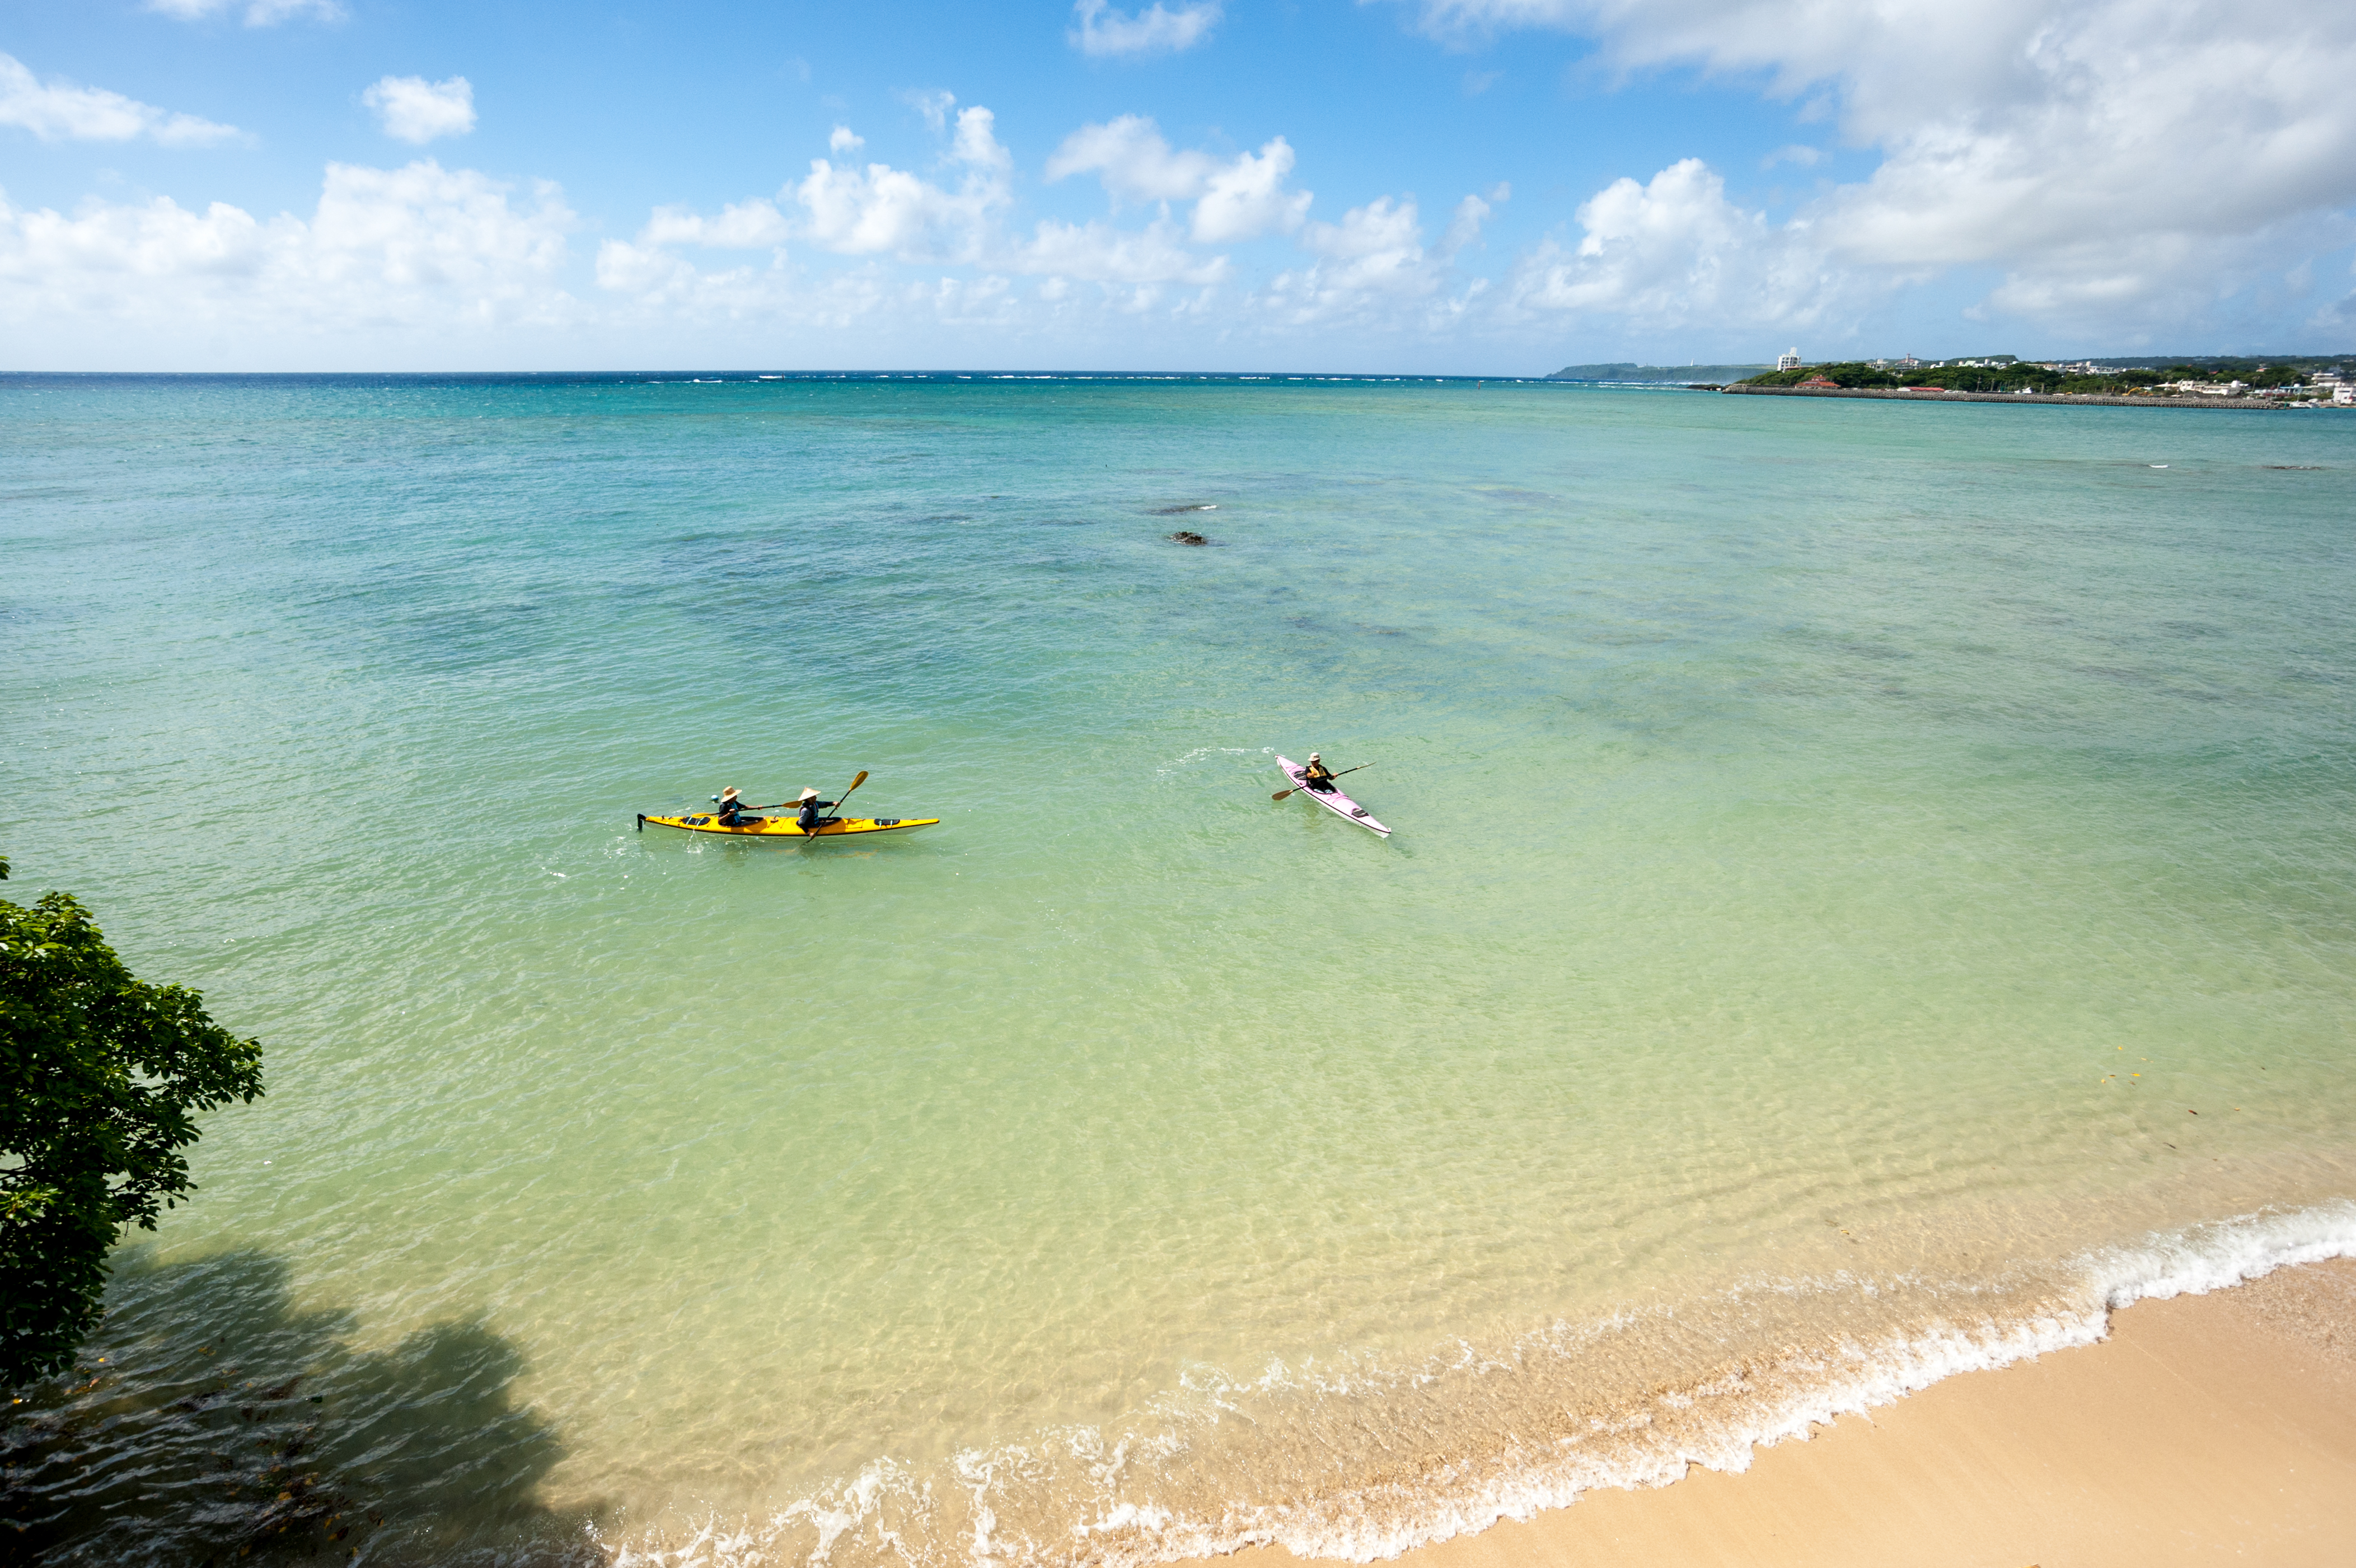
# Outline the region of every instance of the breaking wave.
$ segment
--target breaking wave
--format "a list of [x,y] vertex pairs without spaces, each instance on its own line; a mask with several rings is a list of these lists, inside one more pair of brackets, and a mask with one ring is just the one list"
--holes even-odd
[[1807,1437],[1815,1425],[1886,1404],[1959,1372],[1993,1369],[2104,1337],[2109,1312],[2137,1301],[2228,1287],[2285,1265],[2356,1254],[2356,1203],[2341,1201],[2293,1211],[2255,1213],[2083,1253],[2060,1266],[1970,1284],[1861,1275],[1752,1282],[1702,1300],[1625,1309],[1596,1321],[1555,1323],[1492,1347],[1459,1341],[1411,1366],[1363,1358],[1269,1367],[1253,1377],[1199,1368],[1128,1422],[1047,1430],[1022,1443],[967,1451],[930,1472],[887,1459],[761,1518],[598,1541],[614,1568],[761,1568],[786,1564],[1131,1568],[1274,1543],[1304,1557],[1368,1562],[1571,1503],[1591,1488],[1663,1487],[1695,1466],[1740,1473],[1758,1445]]

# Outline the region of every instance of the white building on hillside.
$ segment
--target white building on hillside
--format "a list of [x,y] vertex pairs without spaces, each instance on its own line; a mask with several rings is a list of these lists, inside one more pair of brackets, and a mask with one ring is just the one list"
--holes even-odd
[[1795,346],[1779,357],[1776,369],[1780,371],[1795,370],[1801,367],[1801,357],[1799,351]]

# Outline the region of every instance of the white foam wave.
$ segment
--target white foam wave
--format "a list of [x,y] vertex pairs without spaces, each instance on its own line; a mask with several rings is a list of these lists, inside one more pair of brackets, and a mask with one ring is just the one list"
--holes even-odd
[[[1130,1568],[1279,1544],[1301,1556],[1368,1563],[1572,1503],[1589,1490],[1667,1486],[1696,1466],[1739,1474],[1762,1445],[1801,1440],[1845,1414],[1865,1414],[1959,1373],[1997,1369],[2104,1338],[2110,1312],[2138,1301],[2226,1288],[2284,1266],[2356,1255],[2356,1201],[2244,1215],[2085,1252],[2036,1283],[1944,1284],[1911,1280],[1754,1283],[1685,1309],[1696,1319],[1773,1299],[1815,1310],[1911,1301],[1906,1316],[1854,1334],[1832,1325],[1810,1345],[1734,1359],[1683,1387],[1658,1386],[1542,1431],[1516,1424],[1476,1456],[1467,1447],[1404,1465],[1427,1395],[1507,1402],[1533,1379],[1557,1414],[1560,1378],[1619,1336],[1675,1324],[1678,1312],[1651,1309],[1554,1326],[1485,1350],[1462,1343],[1415,1368],[1386,1368],[1365,1357],[1237,1378],[1198,1368],[1155,1402],[1143,1430],[1114,1435],[1095,1427],[1055,1428],[1024,1443],[958,1454],[947,1475],[930,1478],[888,1463],[773,1513],[766,1524],[708,1522],[676,1539],[607,1548],[614,1568],[766,1568],[792,1563],[845,1568],[855,1563],[976,1568],[1055,1563]],[[1359,1433],[1388,1409],[1408,1441],[1376,1443],[1365,1459],[1385,1478],[1304,1490],[1245,1461],[1211,1466],[1249,1495],[1207,1499],[1178,1478],[1232,1437],[1256,1439],[1269,1410],[1332,1400],[1352,1406],[1342,1430]]]
[[1198,746],[1178,757],[1156,768],[1157,775],[1165,775],[1207,757],[1223,755],[1235,756],[1274,755],[1273,747]]
[[2084,1262],[2110,1307],[2123,1307],[2142,1299],[2164,1299],[2185,1294],[2203,1294],[2258,1278],[2276,1268],[2356,1255],[2356,1202],[2342,1201],[2297,1210],[2251,1215],[2152,1237],[2144,1244],[2088,1254]]

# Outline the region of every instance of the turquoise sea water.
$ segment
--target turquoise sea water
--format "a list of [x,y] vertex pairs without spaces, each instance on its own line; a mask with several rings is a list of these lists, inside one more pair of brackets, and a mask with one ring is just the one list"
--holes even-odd
[[[0,716],[11,897],[74,890],[138,971],[201,987],[216,1017],[268,1046],[268,1098],[212,1117],[195,1160],[202,1194],[126,1252],[91,1375],[42,1391],[9,1424],[10,1512],[62,1562],[358,1550],[369,1562],[1143,1563],[1259,1540],[1358,1558],[1746,1450],[1828,1411],[2098,1332],[2102,1305],[2356,1244],[2356,420],[2344,415],[1804,402],[1491,383],[1061,380],[11,380],[0,381]],[[635,813],[840,788],[864,768],[856,811],[945,819],[914,834],[804,845],[633,832]],[[1280,789],[1273,757],[1320,748],[1396,835],[1386,843]]]

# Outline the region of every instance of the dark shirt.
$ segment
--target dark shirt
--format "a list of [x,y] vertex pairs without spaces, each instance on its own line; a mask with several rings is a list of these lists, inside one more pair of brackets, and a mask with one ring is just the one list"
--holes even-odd
[[1333,774],[1321,762],[1312,762],[1303,768],[1304,784],[1309,788],[1323,791],[1331,789]]
[[837,804],[837,802],[819,800],[812,800],[800,802],[798,819],[799,826],[807,832],[813,831],[823,822],[822,812]]
[[745,809],[741,800],[729,800],[723,802],[718,809],[719,819],[723,825],[738,825],[740,815]]

